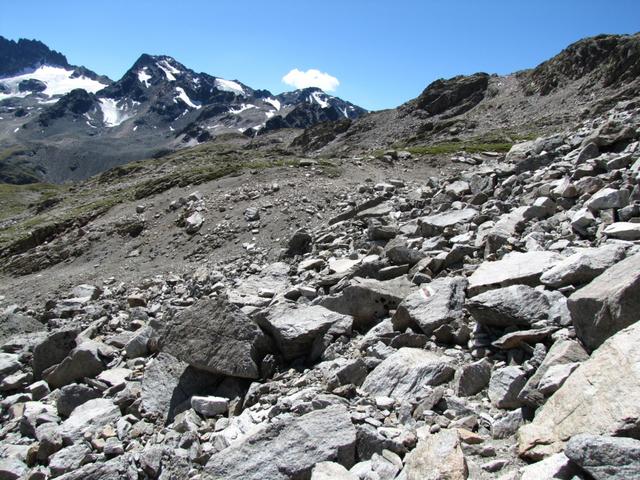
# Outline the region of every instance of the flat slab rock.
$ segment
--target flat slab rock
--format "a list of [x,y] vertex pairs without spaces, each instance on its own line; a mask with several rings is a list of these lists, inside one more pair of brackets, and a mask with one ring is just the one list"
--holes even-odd
[[491,289],[517,284],[522,284],[532,286],[538,286],[541,275],[564,258],[556,253],[547,251],[524,252],[513,252],[506,255],[499,261],[482,263],[469,278],[468,294],[472,296]]
[[546,456],[561,452],[569,438],[580,433],[588,432],[593,434],[621,436],[636,436],[640,422],[640,350],[637,346],[640,342],[640,321],[617,333],[606,341],[578,368],[572,373],[559,390],[555,392],[539,410],[531,423],[521,427],[518,432],[519,453],[522,457],[533,460],[539,460]]
[[452,379],[455,371],[451,364],[452,360],[450,357],[438,355],[429,351],[413,348],[401,348],[378,365],[367,377],[362,386],[363,390],[374,396],[382,396],[391,397],[401,401],[409,401],[419,395],[426,387],[439,385]]
[[319,462],[333,461],[349,468],[354,464],[355,456],[356,430],[346,409],[342,406],[330,406],[322,410],[317,410],[301,416],[277,420],[256,433],[212,456],[206,465],[204,477],[209,480],[265,480],[310,479],[313,467]]
[[268,349],[269,341],[258,325],[240,310],[222,297],[214,299],[201,299],[189,308],[181,312],[167,323],[161,342],[161,349],[196,368],[216,374],[255,379],[259,377],[259,363]]

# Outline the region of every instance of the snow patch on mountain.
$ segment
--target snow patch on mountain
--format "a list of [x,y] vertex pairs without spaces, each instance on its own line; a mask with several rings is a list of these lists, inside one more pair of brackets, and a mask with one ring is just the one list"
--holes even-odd
[[272,98],[266,98],[268,99],[264,99],[264,102],[269,104],[273,106],[276,110],[277,111],[279,111],[281,107],[281,104],[279,100]]
[[248,110],[252,108],[257,108],[256,105],[250,104],[242,104],[238,107],[233,107],[229,108],[229,113],[236,114],[238,114],[244,111]]
[[201,106],[192,101],[182,87],[176,87],[176,92],[177,90],[178,94],[174,99],[175,102],[178,98],[180,100],[192,108],[199,109],[201,108]]
[[74,71],[59,67],[43,65],[33,71],[15,76],[0,79],[0,83],[4,85],[9,93],[0,93],[0,100],[12,97],[26,97],[31,92],[19,92],[19,85],[21,81],[34,79],[41,81],[46,84],[46,89],[41,93],[50,97],[63,95],[75,89],[83,89],[90,93],[94,93],[106,87],[107,85],[84,76],[73,77]]
[[139,71],[138,72],[138,79],[147,89],[149,86],[149,80],[153,77],[147,73],[146,68],[145,66],[144,68]]
[[309,103],[313,103],[314,101],[319,104],[321,108],[329,108],[330,104],[321,96],[324,95],[320,92],[313,92],[309,97]]
[[131,115],[127,114],[124,110],[118,107],[116,100],[108,98],[100,98],[100,107],[102,111],[104,124],[108,127],[114,127],[119,125],[131,117]]
[[220,90],[231,92],[240,95],[245,95],[245,91],[239,83],[232,81],[219,78],[216,78],[215,83],[216,88]]
[[174,75],[177,75],[181,73],[181,71],[172,66],[167,60],[161,60],[155,64],[164,72],[166,77],[168,81],[175,81],[176,79]]

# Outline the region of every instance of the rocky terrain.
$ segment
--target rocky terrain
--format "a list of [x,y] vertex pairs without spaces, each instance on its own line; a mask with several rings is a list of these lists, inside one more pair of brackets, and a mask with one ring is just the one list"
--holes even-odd
[[[0,479],[244,479],[378,480],[397,479],[608,480],[640,477],[640,195],[640,107],[634,99],[620,101],[565,128],[491,152],[483,142],[450,154],[394,149],[358,156],[309,158],[266,135],[253,138],[231,136],[151,160],[126,164],[75,185],[3,185],[0,247]],[[472,93],[456,99],[456,115],[469,114],[482,103]],[[565,88],[574,73],[568,70],[547,88]],[[491,79],[480,75],[463,81],[472,91]],[[434,108],[441,96],[424,94],[425,108]],[[292,142],[298,133],[284,128],[277,137]],[[429,91],[448,87],[442,82]]]

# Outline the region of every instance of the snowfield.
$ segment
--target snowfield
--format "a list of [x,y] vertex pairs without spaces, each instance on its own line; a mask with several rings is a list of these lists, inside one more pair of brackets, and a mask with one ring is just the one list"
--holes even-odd
[[220,90],[231,92],[240,95],[245,95],[245,92],[241,85],[236,82],[219,78],[216,78],[215,82],[215,86]]
[[118,107],[116,100],[107,98],[100,98],[100,107],[102,111],[104,124],[108,127],[114,127],[119,125],[131,117],[124,110]]
[[13,97],[26,97],[31,92],[20,92],[18,86],[21,81],[34,79],[44,82],[47,87],[42,93],[50,97],[63,95],[75,89],[83,89],[90,93],[94,93],[106,87],[108,85],[84,76],[72,77],[74,70],[67,70],[66,68],[44,65],[39,67],[34,71],[15,76],[0,79],[0,83],[8,87],[9,93],[0,93],[0,100]]

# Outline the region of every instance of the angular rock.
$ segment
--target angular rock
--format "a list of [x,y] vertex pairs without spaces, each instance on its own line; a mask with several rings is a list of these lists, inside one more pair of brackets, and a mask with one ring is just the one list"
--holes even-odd
[[544,359],[534,374],[530,377],[525,386],[521,391],[518,398],[525,403],[531,406],[538,406],[542,405],[548,395],[540,390],[539,385],[549,369],[555,366],[564,365],[571,365],[583,362],[589,358],[588,354],[581,345],[577,341],[568,339],[563,339],[557,341],[552,345]]
[[353,474],[340,464],[333,462],[320,462],[314,466],[311,477],[311,480],[358,480],[359,477]]
[[521,456],[534,460],[562,451],[567,440],[576,434],[587,433],[640,438],[640,404],[637,400],[640,394],[640,351],[637,347],[640,341],[640,324],[638,322],[622,330],[607,340],[577,369],[570,376],[559,390],[555,392],[539,410],[531,423],[520,428],[518,433],[519,451]]
[[161,342],[161,349],[196,368],[212,373],[247,378],[258,378],[260,361],[268,349],[268,339],[258,326],[241,311],[222,297],[214,299],[201,299],[189,308],[181,312],[167,323]]
[[58,388],[82,379],[86,377],[93,378],[106,368],[100,356],[98,343],[93,341],[86,341],[77,346],[74,350],[51,371],[45,374],[44,378],[49,385],[53,388]]
[[603,231],[604,234],[612,238],[630,241],[640,240],[640,223],[628,222],[616,222],[607,226]]
[[463,366],[456,372],[455,381],[456,395],[463,397],[471,396],[476,394],[485,388],[490,382],[492,365],[487,359],[483,359]]
[[167,353],[162,352],[157,356],[146,367],[142,381],[141,408],[144,413],[157,417],[168,423],[174,420],[175,415],[189,408],[188,400],[192,395],[212,393],[213,389],[219,381],[215,376],[207,372],[198,371]]
[[586,249],[580,251],[568,257],[541,275],[540,280],[542,283],[553,288],[560,288],[569,285],[573,285],[577,286],[587,283],[623,258],[625,254],[625,248],[619,245],[603,245],[602,247]]
[[193,396],[191,399],[191,407],[199,414],[206,417],[213,417],[225,413],[228,409],[228,399],[220,397],[210,396]]
[[353,321],[350,316],[337,313],[319,305],[294,308],[285,305],[274,308],[263,317],[257,318],[257,322],[269,335],[273,337],[279,350],[287,361],[300,357],[307,357],[312,361],[324,350],[317,347],[314,352],[314,346],[318,346],[325,335],[336,336],[344,334],[350,335]]
[[86,432],[97,432],[105,426],[109,424],[114,424],[121,416],[119,408],[110,400],[105,398],[96,398],[88,401],[77,407],[71,414],[68,419],[61,424],[60,431],[61,436],[67,444],[76,443]]
[[395,329],[403,331],[409,327],[415,330],[420,330],[426,335],[431,335],[435,330],[443,325],[462,319],[464,315],[463,308],[464,304],[465,290],[467,283],[466,279],[461,277],[437,279],[409,295],[400,303],[392,319],[393,324]]
[[401,401],[409,401],[420,395],[427,387],[438,385],[452,379],[455,370],[451,365],[451,358],[443,356],[424,350],[412,348],[402,348],[387,358],[374,369],[367,377],[361,389],[374,396],[385,396],[394,398]]
[[467,300],[465,305],[467,309],[479,324],[504,328],[512,326],[529,326],[548,317],[550,305],[547,296],[541,291],[526,285],[513,285],[508,287],[491,290],[475,296]]
[[508,366],[495,370],[492,374],[489,384],[488,395],[491,402],[495,407],[503,409],[512,409],[520,407],[522,404],[518,397],[519,394],[526,382],[526,377],[521,368],[513,366]]
[[0,353],[0,379],[2,379],[8,375],[13,373],[21,368],[21,364],[19,360],[19,355],[6,353]]
[[541,480],[545,479],[572,480],[582,478],[577,475],[581,472],[569,459],[564,453],[559,453],[527,466],[521,469],[521,476],[518,480]]
[[442,213],[421,217],[418,221],[420,234],[425,237],[429,237],[441,234],[445,229],[451,227],[462,224],[466,224],[472,221],[479,212],[471,207],[459,210],[452,210]]
[[65,418],[69,416],[75,408],[92,399],[101,397],[100,392],[86,385],[73,383],[64,386],[60,389],[59,394],[56,400],[56,407],[59,415]]
[[32,366],[33,364],[34,377],[37,379],[41,378],[42,372],[48,368],[59,363],[64,360],[71,351],[76,345],[75,339],[79,331],[76,329],[64,329],[53,333],[40,343],[34,347]]
[[552,335],[552,334],[560,328],[552,325],[551,327],[538,328],[534,329],[518,331],[505,334],[491,344],[495,347],[505,350],[519,347],[524,343],[533,345],[542,342]]
[[596,348],[612,335],[637,321],[640,310],[640,254],[631,256],[609,268],[584,287],[575,292],[569,297],[568,304],[576,334],[589,351]]
[[469,278],[468,292],[471,297],[491,289],[518,284],[522,284],[530,286],[537,286],[541,275],[560,261],[563,257],[553,252],[543,251],[525,253],[513,252],[506,255],[499,261],[482,263]]
[[628,190],[618,190],[610,188],[604,188],[593,195],[585,204],[586,207],[593,211],[597,211],[616,208],[623,208],[628,204],[630,193]]
[[185,219],[185,231],[189,234],[194,234],[201,229],[204,222],[204,218],[202,214],[198,212],[195,212]]
[[333,311],[352,316],[354,320],[354,329],[367,329],[374,325],[382,318],[388,315],[390,309],[396,309],[402,300],[415,289],[415,285],[403,277],[385,281],[381,281],[365,278],[355,277],[348,286],[340,294],[321,297],[316,303]]
[[597,480],[611,480],[640,478],[640,441],[635,439],[584,434],[573,436],[566,445],[564,453],[567,457]]
[[328,461],[336,462],[348,468],[353,465],[355,458],[356,431],[344,406],[331,406],[321,410],[317,410],[296,418],[278,420],[266,426],[258,432],[216,454],[212,455],[205,468],[205,479],[246,480],[262,480],[267,478],[271,480],[310,479],[313,466],[321,462]]
[[458,434],[456,430],[442,430],[435,434],[426,434],[425,438],[421,438],[415,448],[407,456],[403,473],[407,480],[465,480],[468,476],[468,470],[465,457],[462,451]]
[[45,330],[45,326],[30,316],[17,313],[8,313],[0,316],[0,346],[2,345],[14,335],[26,334]]

